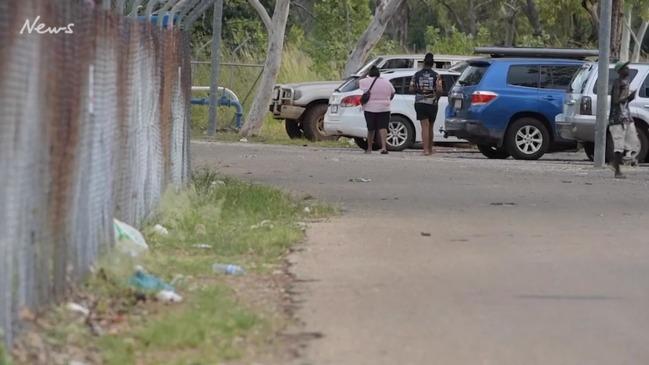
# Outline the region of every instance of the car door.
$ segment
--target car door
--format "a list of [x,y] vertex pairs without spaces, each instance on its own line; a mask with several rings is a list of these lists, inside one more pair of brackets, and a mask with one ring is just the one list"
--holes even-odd
[[636,100],[631,103],[631,107],[636,110],[635,111],[640,118],[649,124],[649,71],[644,78],[644,80],[640,87],[638,88]]
[[446,111],[447,105],[448,107],[449,94],[458,79],[459,75],[447,74],[443,74],[439,76],[441,76],[443,83],[443,92],[442,96],[439,101],[437,114],[434,126],[433,128],[434,132],[434,142],[456,142],[461,140],[453,137],[449,138],[445,138],[444,133],[444,124]]
[[580,114],[581,105],[583,93],[585,92],[587,83],[594,68],[594,64],[588,63],[583,65],[573,78],[564,98],[563,112],[565,122],[573,122],[575,115]]
[[554,130],[554,122],[556,115],[562,113],[564,108],[564,100],[566,93],[570,88],[571,82],[576,72],[580,69],[581,65],[540,65],[539,97],[542,108],[540,109],[551,123]]
[[414,108],[414,101],[415,99],[414,94],[410,92],[409,88],[412,77],[410,76],[403,77],[392,78],[390,81],[395,89],[395,96],[391,104],[391,114],[399,114],[404,116],[412,122],[415,130],[415,141],[417,142],[421,141],[421,131],[420,126],[416,119],[416,114]]

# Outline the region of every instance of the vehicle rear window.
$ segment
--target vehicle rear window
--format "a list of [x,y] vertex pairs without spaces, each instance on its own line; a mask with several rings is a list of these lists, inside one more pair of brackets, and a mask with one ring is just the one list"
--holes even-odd
[[593,68],[591,64],[587,64],[582,66],[580,70],[574,75],[570,86],[569,91],[576,93],[583,93],[585,89],[587,83],[591,72]]
[[645,80],[639,92],[639,96],[645,98],[649,98],[649,75],[648,75]]
[[458,78],[459,77],[455,75],[445,74],[447,75],[442,75],[443,83],[443,87],[444,91],[443,92],[443,96],[447,96],[454,85]]
[[395,93],[398,95],[402,95],[411,94],[409,91],[410,81],[411,83],[411,77],[401,77],[399,78],[394,78],[390,80],[390,81],[395,89]]
[[[617,72],[616,72],[612,69],[610,70],[609,71],[609,82],[608,95],[610,95],[612,91],[613,83],[617,78],[618,77]],[[629,68],[629,73],[631,81],[635,78],[638,73],[638,69]],[[596,80],[593,90],[593,93],[597,95],[597,91],[598,83]]]
[[[412,77],[407,77],[395,78],[390,80],[390,81],[395,89],[395,93],[398,95],[410,95],[415,93],[410,92],[410,85]],[[445,74],[441,75],[443,82],[443,92],[442,96],[447,96],[451,89],[454,85],[458,77],[455,75]]]
[[359,78],[357,77],[350,77],[339,86],[336,90],[340,92],[347,92],[359,89]]
[[490,66],[487,64],[476,64],[474,65],[469,65],[463,72],[459,78],[458,83],[463,86],[473,86],[479,84]]
[[569,89],[573,77],[580,67],[579,65],[564,65],[560,66],[541,66],[541,72],[540,87],[544,89],[567,90]]
[[412,59],[391,59],[386,61],[384,65],[380,68],[383,69],[406,69],[413,68],[414,64],[414,60]]
[[509,68],[507,79],[507,83],[511,85],[524,87],[537,88],[539,85],[539,65],[514,65]]

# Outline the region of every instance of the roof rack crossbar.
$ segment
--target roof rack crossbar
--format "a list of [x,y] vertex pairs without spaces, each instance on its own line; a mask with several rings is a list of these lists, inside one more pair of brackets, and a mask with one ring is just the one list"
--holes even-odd
[[582,60],[591,57],[596,57],[599,55],[599,51],[595,49],[575,49],[553,48],[535,48],[501,47],[476,47],[474,51],[477,54],[487,54],[494,58],[505,57],[520,57],[543,58],[559,58],[578,59]]

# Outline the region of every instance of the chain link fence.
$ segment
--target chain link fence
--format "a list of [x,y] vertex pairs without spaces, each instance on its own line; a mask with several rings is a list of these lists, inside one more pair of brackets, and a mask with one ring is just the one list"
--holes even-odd
[[87,274],[100,252],[113,244],[113,217],[134,225],[140,225],[154,207],[169,184],[179,185],[187,180],[189,173],[189,133],[191,72],[188,34],[178,30],[162,29],[147,22],[121,16],[102,10],[91,1],[67,0],[0,0],[0,334],[8,345],[19,326],[19,313],[25,308],[34,311],[62,298],[71,286]]

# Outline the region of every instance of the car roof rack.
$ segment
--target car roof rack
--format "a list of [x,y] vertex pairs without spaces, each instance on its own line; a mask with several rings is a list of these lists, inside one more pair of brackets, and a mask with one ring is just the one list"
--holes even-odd
[[537,58],[559,58],[583,60],[590,57],[597,57],[600,52],[596,49],[576,49],[554,48],[539,48],[505,47],[476,47],[473,51],[477,54],[488,54],[493,58],[514,57]]

